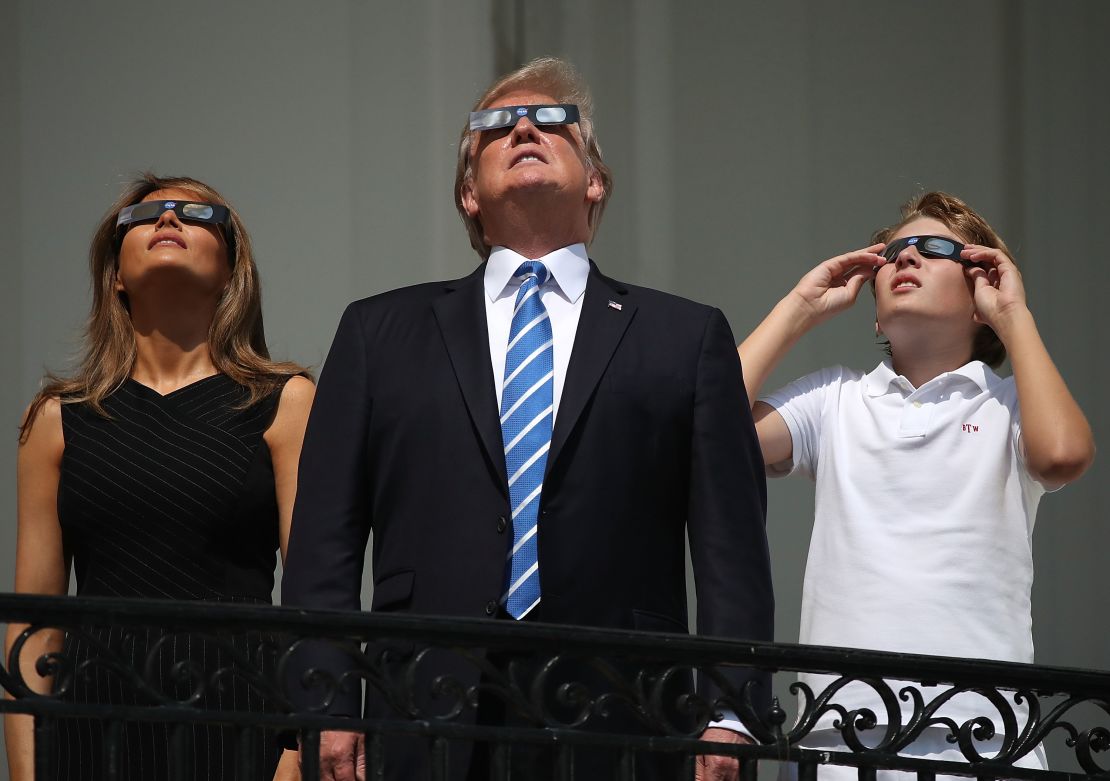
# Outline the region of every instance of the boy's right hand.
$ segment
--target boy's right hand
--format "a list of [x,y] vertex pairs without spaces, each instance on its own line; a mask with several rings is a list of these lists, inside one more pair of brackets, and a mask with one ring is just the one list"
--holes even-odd
[[878,243],[865,248],[840,255],[824,261],[802,277],[790,294],[808,317],[811,325],[815,325],[848,308],[854,303],[864,284],[873,278],[879,267],[888,262],[880,253],[886,244]]
[[[754,404],[767,377],[785,354],[809,329],[852,305],[865,283],[874,278],[876,272],[886,261],[879,253],[886,245],[878,243],[873,245],[826,260],[805,275],[789,293],[781,299],[759,325],[738,348],[743,370],[744,382],[749,404]],[[773,459],[766,463],[775,463],[790,455],[790,434],[780,416],[768,415],[762,410],[764,422],[778,418],[782,426],[772,431],[764,426],[761,430],[759,414],[757,410],[757,430],[765,458]]]

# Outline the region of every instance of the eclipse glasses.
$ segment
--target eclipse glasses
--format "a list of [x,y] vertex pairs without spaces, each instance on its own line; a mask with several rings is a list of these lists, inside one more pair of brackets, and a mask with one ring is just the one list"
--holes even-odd
[[529,105],[500,107],[470,112],[469,127],[471,131],[490,130],[515,126],[520,119],[526,116],[536,125],[556,125],[577,123],[579,119],[578,107],[574,104],[558,104],[554,105]]
[[185,202],[174,200],[160,200],[156,201],[147,201],[123,208],[119,213],[116,225],[117,229],[136,223],[157,220],[165,211],[173,211],[180,220],[216,225],[222,228],[226,236],[230,235],[231,223],[230,211],[226,206],[199,202]]
[[230,208],[217,204],[171,200],[158,200],[138,203],[121,209],[117,218],[116,229],[117,249],[128,226],[138,223],[156,221],[165,211],[173,211],[179,219],[190,222],[214,225],[220,229],[227,244],[229,258],[233,264],[236,255]]
[[914,246],[923,257],[933,259],[948,259],[962,264],[966,266],[981,266],[981,264],[962,258],[960,254],[965,247],[963,244],[942,236],[923,235],[904,237],[890,243],[883,252],[883,256],[889,261],[893,262],[900,252],[908,246]]

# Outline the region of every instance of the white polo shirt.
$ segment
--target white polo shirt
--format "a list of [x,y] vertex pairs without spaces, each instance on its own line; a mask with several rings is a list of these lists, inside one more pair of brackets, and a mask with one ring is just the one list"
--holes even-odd
[[[801,472],[816,480],[816,509],[803,590],[800,643],[1022,662],[1033,662],[1030,596],[1033,575],[1031,539],[1037,505],[1045,489],[1028,474],[1021,453],[1021,427],[1014,379],[1001,379],[983,363],[975,361],[915,388],[885,362],[867,375],[837,365],[803,377],[763,399],[782,415],[792,436],[793,462],[767,467],[771,477]],[[969,693],[953,700],[940,713],[958,720],[995,713],[984,698]],[[871,707],[885,724],[881,703],[869,687],[857,683],[845,688],[836,700],[850,708]],[[829,679],[823,676],[803,676],[819,693]],[[907,717],[913,707],[902,704]]]

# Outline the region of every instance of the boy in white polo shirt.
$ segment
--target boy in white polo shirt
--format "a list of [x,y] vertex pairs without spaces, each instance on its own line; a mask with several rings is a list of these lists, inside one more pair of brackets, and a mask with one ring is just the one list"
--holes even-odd
[[[772,368],[806,331],[853,304],[864,284],[871,283],[876,301],[876,331],[888,339],[890,357],[868,374],[835,365],[804,377],[753,404],[753,414],[769,476],[801,472],[816,480],[816,511],[804,583],[800,643],[1032,662],[1030,594],[1032,582],[1031,534],[1041,494],[1079,478],[1094,459],[1091,429],[1043,345],[1027,305],[1020,275],[999,235],[971,208],[951,195],[932,191],[905,205],[900,223],[874,234],[872,246],[827,260],[805,275],[739,348],[749,399],[756,399]],[[902,753],[953,760],[963,757],[937,726]],[[940,711],[960,724],[977,715],[998,714],[980,695],[962,694]],[[835,698],[849,708],[872,707],[882,724],[888,722],[877,695],[862,684],[851,684]],[[836,749],[844,745],[828,718],[802,746]],[[821,779],[857,777],[853,767],[822,767]],[[1032,767],[1045,766],[1040,747],[1017,764]],[[1003,379],[994,373],[1008,351],[1014,376]],[[805,676],[818,695],[829,679]]]

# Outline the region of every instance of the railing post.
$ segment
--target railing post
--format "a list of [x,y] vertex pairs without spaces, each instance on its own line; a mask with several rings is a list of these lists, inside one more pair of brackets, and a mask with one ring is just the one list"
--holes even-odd
[[635,773],[636,755],[634,750],[630,748],[623,748],[621,752],[619,771],[619,775],[620,781],[635,781]]
[[558,746],[556,753],[556,777],[558,781],[574,781],[575,775],[575,754],[573,745],[562,744]]
[[300,745],[302,778],[306,781],[320,781],[320,732],[315,730],[302,730],[300,737]]
[[510,747],[500,741],[498,741],[491,746],[490,751],[491,775],[495,781],[508,781],[509,777],[509,763]]
[[431,755],[431,762],[432,778],[436,781],[447,781],[448,777],[448,748],[446,739],[442,737],[437,737],[432,740]]
[[239,728],[236,744],[236,762],[237,766],[236,771],[237,778],[244,779],[252,779],[257,777],[259,757],[259,735],[256,728],[248,727]]
[[193,735],[194,725],[186,723],[170,725],[170,749],[168,758],[169,766],[169,781],[188,781],[194,777],[194,746]]
[[53,718],[37,714],[34,718],[34,757],[35,781],[53,781],[56,775],[54,764],[57,752],[57,723]]
[[797,773],[798,781],[817,781],[818,773],[818,766],[816,762],[811,760],[802,760],[797,763]]
[[758,777],[758,760],[754,759],[746,759],[742,757],[738,759],[740,766],[740,781],[757,781]]
[[122,740],[123,724],[115,719],[110,719],[104,724],[103,733],[103,769],[105,781],[116,781],[120,774],[120,747]]
[[365,750],[367,766],[367,781],[384,781],[384,746],[381,734],[377,732],[365,734]]

